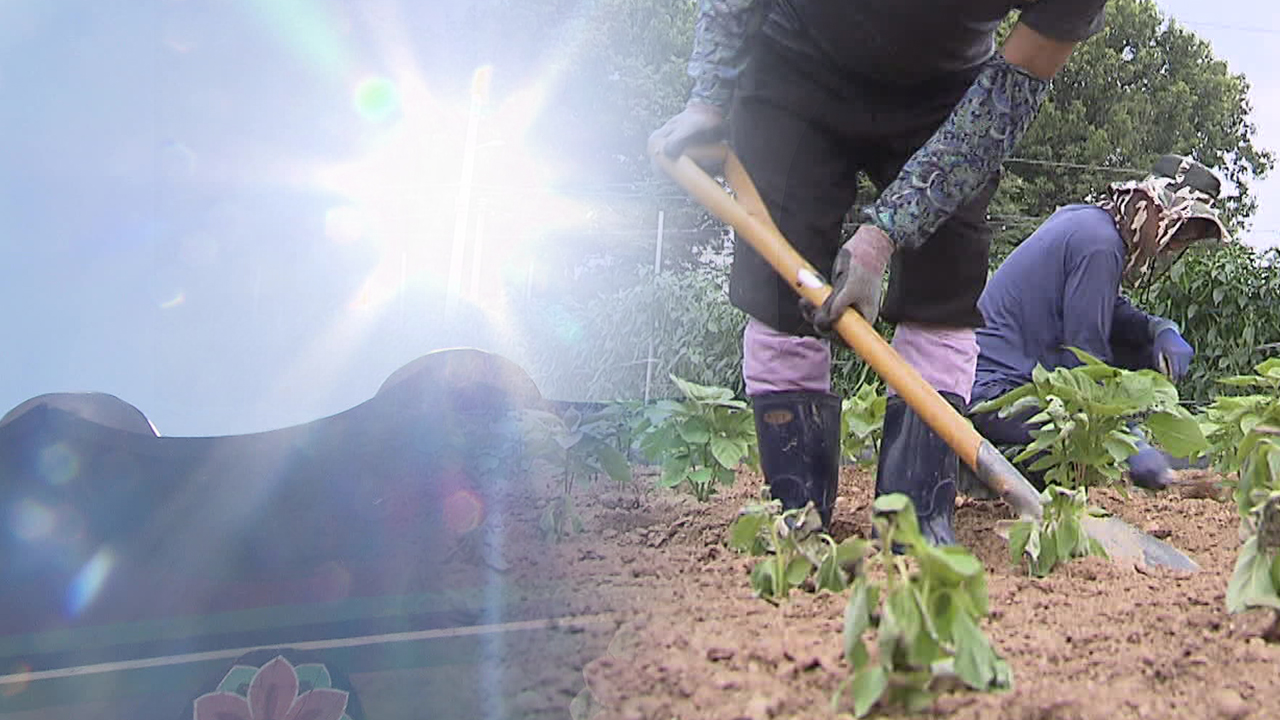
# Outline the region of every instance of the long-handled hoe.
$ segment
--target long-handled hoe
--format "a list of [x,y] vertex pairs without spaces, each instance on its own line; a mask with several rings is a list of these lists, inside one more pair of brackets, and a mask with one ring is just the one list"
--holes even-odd
[[[659,150],[653,156],[654,162],[719,219],[728,224],[780,273],[797,293],[813,303],[821,304],[832,290],[818,272],[796,252],[773,223],[755,187],[736,155],[724,144],[693,148],[673,161]],[[886,381],[958,454],[967,465],[1020,516],[1037,520],[1043,516],[1039,493],[1004,456],[924,380],[856,311],[847,310],[834,326],[846,343]],[[1200,567],[1183,552],[1115,517],[1085,517],[1085,529],[1113,558],[1120,557],[1136,563],[1194,572]],[[718,164],[723,161],[724,177],[738,198],[729,195],[693,158]]]

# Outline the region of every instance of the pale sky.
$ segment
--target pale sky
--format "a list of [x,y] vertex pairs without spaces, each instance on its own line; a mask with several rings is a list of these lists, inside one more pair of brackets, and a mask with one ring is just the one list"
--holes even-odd
[[[457,181],[467,105],[433,93],[415,59],[431,55],[433,32],[442,32],[441,0],[135,0],[2,0],[0,9],[0,129],[0,301],[7,310],[0,318],[0,414],[39,393],[90,390],[112,393],[140,408],[166,435],[214,435],[268,430],[320,418],[367,400],[392,371],[431,350],[462,344],[503,350],[522,329],[510,327],[500,307],[465,304],[453,323],[441,317],[455,198],[436,186]],[[1259,144],[1280,150],[1280,75],[1275,72],[1280,31],[1280,5],[1272,0],[1233,0],[1221,3],[1161,0],[1163,8],[1213,42],[1217,53],[1252,81]],[[484,282],[521,277],[530,261],[489,209]],[[1261,207],[1252,237],[1258,243],[1280,243],[1280,175],[1256,186]],[[520,157],[515,144],[489,153],[506,164],[476,172],[534,180],[545,164]],[[540,203],[519,212],[532,223],[567,213]],[[385,223],[371,223],[362,208]]]
[[[1226,61],[1233,72],[1244,74],[1252,85],[1253,120],[1259,130],[1254,144],[1280,154],[1280,74],[1275,71],[1280,56],[1280,4],[1272,0],[1232,0],[1208,4],[1200,0],[1158,0],[1166,15],[1172,16],[1212,44],[1216,55]],[[1242,236],[1245,241],[1259,247],[1280,245],[1280,167],[1265,180],[1253,185],[1260,205],[1252,223],[1253,231]]]

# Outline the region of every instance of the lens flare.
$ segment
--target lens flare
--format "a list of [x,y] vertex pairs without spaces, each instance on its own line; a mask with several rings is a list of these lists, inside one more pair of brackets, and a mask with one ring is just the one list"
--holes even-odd
[[114,553],[108,548],[102,548],[84,565],[73,580],[68,591],[66,609],[71,617],[79,616],[97,597],[115,564]]
[[328,239],[337,244],[344,245],[353,243],[361,239],[365,234],[363,217],[358,209],[350,206],[342,206],[329,209],[325,215],[325,234]]
[[57,442],[42,448],[39,453],[37,461],[38,471],[48,483],[55,485],[64,484],[79,474],[79,460],[75,452],[62,442]]
[[330,561],[319,567],[313,580],[313,588],[321,600],[328,601],[335,601],[345,599],[350,596],[352,584],[352,574],[346,566],[338,561]]
[[13,508],[12,519],[12,528],[14,533],[18,538],[27,542],[33,542],[44,539],[50,536],[55,526],[55,515],[49,508],[30,498],[26,498],[20,502]]
[[85,534],[85,522],[80,513],[73,507],[69,505],[62,505],[53,510],[53,519],[54,536],[60,543],[74,544],[83,539]]
[[389,79],[378,77],[364,79],[356,86],[354,102],[357,112],[365,119],[376,122],[381,122],[391,116],[400,106],[399,95],[395,86]]
[[0,677],[0,696],[11,698],[21,694],[30,684],[30,677],[32,673],[32,667],[27,662],[19,662],[10,668],[8,673]]
[[585,333],[582,324],[569,313],[562,308],[556,307],[553,311],[552,323],[554,333],[565,343],[576,344],[582,340]]
[[469,490],[457,490],[445,498],[443,511],[445,524],[448,531],[454,535],[461,535],[476,529],[482,521],[484,508],[483,500],[474,492]]

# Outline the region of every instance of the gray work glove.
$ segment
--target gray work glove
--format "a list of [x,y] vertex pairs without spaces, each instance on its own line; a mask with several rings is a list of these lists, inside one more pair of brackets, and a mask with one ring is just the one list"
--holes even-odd
[[880,312],[883,277],[895,247],[894,242],[879,228],[873,225],[862,225],[840,249],[834,263],[831,294],[819,308],[806,301],[801,301],[802,312],[820,333],[831,335],[834,324],[848,308],[852,308],[873,324]]
[[648,142],[648,150],[650,157],[656,154],[659,150],[672,159],[678,158],[688,146],[714,143],[725,139],[727,132],[724,110],[716,106],[694,101],[690,101],[684,110],[670,119],[650,135]]

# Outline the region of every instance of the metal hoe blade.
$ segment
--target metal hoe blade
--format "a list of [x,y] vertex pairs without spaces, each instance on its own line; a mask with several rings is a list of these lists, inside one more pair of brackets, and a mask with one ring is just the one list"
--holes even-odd
[[1083,524],[1085,532],[1102,546],[1112,558],[1120,558],[1144,565],[1194,573],[1200,571],[1200,566],[1188,556],[1173,546],[1139,530],[1116,517],[1090,517],[1084,518]]

